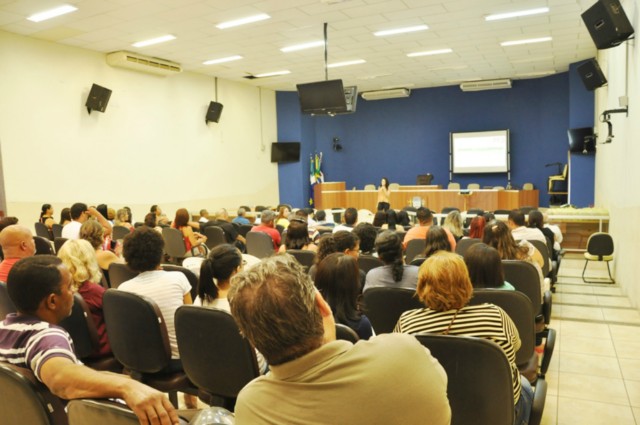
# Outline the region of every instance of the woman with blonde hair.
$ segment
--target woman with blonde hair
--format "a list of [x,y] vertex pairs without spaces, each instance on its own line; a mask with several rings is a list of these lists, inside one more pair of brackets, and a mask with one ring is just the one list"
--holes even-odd
[[127,209],[123,208],[117,210],[114,225],[118,226],[122,226],[127,228],[131,231],[133,231],[133,226],[128,221],[129,217],[129,213]]
[[106,289],[96,283],[101,281],[101,274],[96,257],[95,250],[88,241],[81,239],[69,240],[59,249],[58,256],[69,270],[71,277],[73,290],[80,294],[89,307],[98,334],[99,348],[97,352],[93,353],[92,357],[101,357],[112,354],[106,331],[106,327],[103,314],[103,296]]
[[463,220],[461,215],[459,211],[453,210],[448,213],[442,226],[450,231],[453,235],[457,243],[464,235],[463,230]]
[[88,220],[80,227],[80,238],[89,242],[94,249],[97,262],[108,283],[109,281],[108,270],[111,263],[124,263],[124,261],[121,257],[122,245],[118,242],[115,247],[115,252],[105,248],[104,235],[104,229],[96,220]]
[[513,378],[513,390],[515,410],[515,425],[522,425],[528,423],[533,396],[533,392],[528,380],[522,377],[515,362],[515,354],[521,344],[517,329],[507,314],[499,307],[492,304],[468,305],[473,293],[473,288],[464,262],[459,255],[444,251],[440,251],[431,256],[420,267],[416,292],[421,301],[425,304],[425,308],[406,311],[400,317],[393,332],[413,334],[422,334],[426,333],[475,337],[487,339],[494,342],[502,348],[509,362]]

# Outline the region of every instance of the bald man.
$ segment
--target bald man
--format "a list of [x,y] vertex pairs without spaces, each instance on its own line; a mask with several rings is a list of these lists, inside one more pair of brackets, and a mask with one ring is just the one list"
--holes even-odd
[[10,270],[17,261],[23,258],[29,257],[34,255],[36,250],[35,244],[32,233],[27,227],[20,225],[9,225],[0,232],[0,245],[3,251],[4,259],[0,264],[0,281],[7,282],[7,278]]

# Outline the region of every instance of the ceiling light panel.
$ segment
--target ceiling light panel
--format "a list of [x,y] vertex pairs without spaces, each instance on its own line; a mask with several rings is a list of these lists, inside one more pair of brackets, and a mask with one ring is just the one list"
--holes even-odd
[[546,13],[548,13],[550,9],[547,7],[538,8],[518,11],[503,13],[489,15],[485,17],[485,21],[493,21],[500,20],[509,19],[528,16]]
[[319,40],[317,41],[316,41],[305,43],[284,47],[280,49],[281,51],[286,53],[291,52],[303,50],[317,47],[321,47],[325,44],[323,40]]
[[276,71],[258,74],[255,74],[254,77],[259,78],[270,77],[275,76],[286,75],[291,73],[291,71],[287,70],[283,70],[279,71]]
[[63,5],[56,8],[37,13],[32,15],[26,19],[33,22],[40,22],[60,16],[66,14],[79,10],[75,7],[70,5]]
[[448,48],[446,49],[433,50],[429,51],[415,52],[407,54],[408,57],[414,57],[427,56],[443,54],[452,53],[453,51],[454,50]]
[[362,59],[358,59],[356,60],[346,61],[328,64],[327,67],[330,68],[334,68],[348,66],[354,65],[361,64],[365,63],[366,61]]
[[511,46],[527,44],[531,44],[545,42],[552,41],[552,37],[540,37],[542,38],[537,38],[518,40],[508,41],[500,43],[500,45],[504,47]]
[[203,62],[203,65],[211,65],[229,62],[239,60],[243,58],[243,57],[239,55],[234,55],[236,56],[232,56],[216,59],[210,60]]
[[415,26],[384,30],[379,31],[372,33],[376,36],[381,37],[400,34],[422,31],[429,29],[427,25],[419,25]]
[[262,13],[264,14],[259,14],[246,17],[234,20],[223,22],[215,26],[219,29],[225,29],[243,25],[257,22],[265,20],[270,19],[270,15]]
[[133,47],[144,47],[161,43],[171,41],[176,39],[176,37],[172,35],[168,34],[166,35],[138,42],[132,44]]

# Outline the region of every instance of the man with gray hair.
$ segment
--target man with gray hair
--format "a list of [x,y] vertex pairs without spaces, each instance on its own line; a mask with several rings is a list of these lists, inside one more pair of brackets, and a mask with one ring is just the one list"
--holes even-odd
[[342,340],[336,340],[335,323],[330,306],[316,290],[309,276],[291,256],[285,254],[264,259],[257,265],[234,276],[229,296],[232,314],[242,333],[264,356],[270,366],[270,372],[250,382],[238,395],[235,411],[237,425],[297,423],[314,424],[395,423],[408,425],[415,424],[450,424],[451,413],[446,393],[447,377],[442,367],[416,339],[402,334],[386,334],[355,344]]
[[240,207],[237,211],[237,216],[231,222],[240,225],[248,225],[252,223],[245,217],[246,211],[244,207]]
[[273,241],[274,246],[274,250],[277,251],[281,243],[281,235],[275,227],[274,220],[275,222],[275,215],[274,211],[268,210],[266,209],[261,212],[261,222],[259,226],[254,226],[251,230],[251,232],[260,232],[265,233],[271,237]]

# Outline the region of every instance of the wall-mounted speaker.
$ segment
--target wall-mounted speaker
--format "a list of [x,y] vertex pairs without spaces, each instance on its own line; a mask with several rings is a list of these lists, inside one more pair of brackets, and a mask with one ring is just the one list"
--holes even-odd
[[91,88],[90,92],[85,104],[87,108],[89,115],[93,109],[94,110],[104,113],[112,93],[112,90],[106,88],[98,85],[94,83]]
[[598,2],[584,12],[581,16],[595,44],[598,49],[605,49],[614,47],[620,44],[629,38],[635,32],[621,5],[619,0],[598,0]]
[[213,122],[219,122],[219,121],[223,107],[224,106],[220,103],[212,101],[209,105],[206,116],[205,121],[207,124],[212,121]]
[[598,63],[595,59],[590,59],[585,62],[577,67],[577,70],[587,90],[592,91],[602,86],[608,82],[604,75]]

